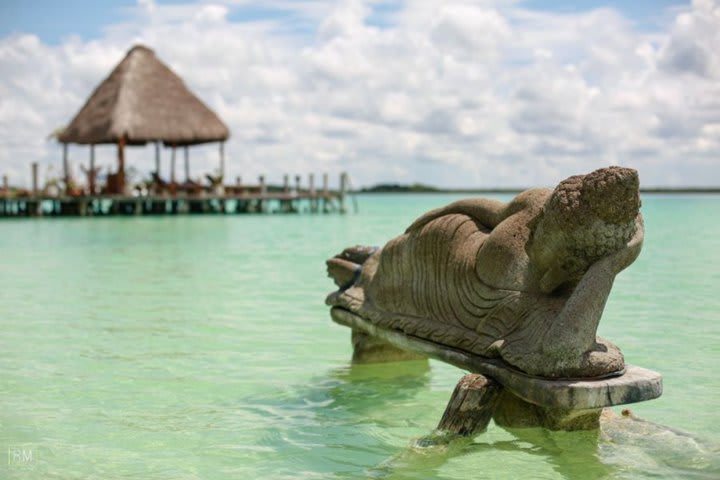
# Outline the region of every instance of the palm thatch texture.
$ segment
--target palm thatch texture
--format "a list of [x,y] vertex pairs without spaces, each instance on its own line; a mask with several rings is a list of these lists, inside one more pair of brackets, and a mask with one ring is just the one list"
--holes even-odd
[[228,128],[218,116],[205,105],[187,88],[182,79],[158,59],[152,50],[144,46],[135,45],[104,81],[98,86],[71,122],[57,138],[61,143],[94,144],[118,143],[118,188],[122,189],[124,182],[124,154],[123,149],[125,145],[143,145],[149,142],[162,142],[168,146],[186,146],[218,141],[223,143],[229,136]]

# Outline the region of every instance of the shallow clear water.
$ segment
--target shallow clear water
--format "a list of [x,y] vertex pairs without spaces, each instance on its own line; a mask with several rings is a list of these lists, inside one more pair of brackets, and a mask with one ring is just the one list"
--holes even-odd
[[628,362],[661,371],[666,391],[660,399],[632,406],[633,413],[651,423],[617,420],[601,433],[551,433],[536,429],[508,432],[493,425],[475,440],[428,448],[414,447],[416,440],[432,432],[462,371],[439,362],[350,367],[349,331],[331,322],[323,300],[333,285],[324,273],[324,259],[352,244],[381,244],[399,233],[420,213],[458,198],[444,195],[359,196],[360,214],[330,215],[8,220],[0,224],[0,448],[9,450],[7,461],[0,459],[0,478],[36,479],[127,478],[161,479],[304,478],[720,478],[720,224],[720,196],[645,196],[646,242],[639,260],[618,277],[599,331],[622,348]]

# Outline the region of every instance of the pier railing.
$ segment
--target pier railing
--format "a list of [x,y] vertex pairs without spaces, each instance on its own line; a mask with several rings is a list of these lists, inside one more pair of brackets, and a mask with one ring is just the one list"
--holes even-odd
[[323,185],[320,191],[314,188],[314,175],[310,174],[307,188],[301,188],[300,176],[295,176],[295,185],[291,188],[286,174],[283,187],[267,186],[264,175],[260,177],[258,185],[243,185],[238,177],[235,185],[223,185],[205,186],[199,185],[151,184],[133,190],[131,194],[120,195],[83,192],[79,190],[75,192],[51,194],[38,191],[35,179],[32,191],[10,188],[5,176],[0,194],[0,217],[77,216],[202,214],[265,213],[298,213],[302,212],[317,213],[345,212],[345,198],[348,187],[348,176],[344,172],[340,176],[340,189],[329,190],[327,173],[323,177]]

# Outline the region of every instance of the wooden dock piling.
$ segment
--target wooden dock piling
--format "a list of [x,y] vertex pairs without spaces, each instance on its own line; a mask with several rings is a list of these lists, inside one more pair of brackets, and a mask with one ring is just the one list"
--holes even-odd
[[347,192],[348,186],[348,176],[346,172],[342,172],[340,176],[340,194],[339,198],[340,204],[340,209],[341,213],[346,213],[345,201],[345,197]]
[[329,191],[329,177],[328,173],[324,173],[323,176],[323,194],[325,197],[322,203],[323,207],[323,211],[325,212],[329,211],[329,205],[327,201],[326,197]]
[[123,135],[118,142],[118,169],[117,176],[118,180],[117,185],[117,192],[121,194],[126,194],[125,175],[125,149],[126,139]]
[[161,169],[160,148],[160,142],[156,140],[155,145],[155,172],[158,177],[162,176],[161,175]]
[[96,175],[97,172],[95,168],[95,146],[94,144],[90,146],[90,161],[88,181],[90,194],[94,194],[96,191],[95,185]]
[[38,163],[34,161],[31,165],[32,177],[32,196],[37,198],[38,194]]
[[[261,175],[259,178],[260,188],[260,193],[261,197],[263,197],[267,195],[267,188],[265,182],[265,177]],[[262,200],[258,199],[255,203],[257,207],[256,207],[255,211],[262,212],[260,213],[264,212],[264,204]]]
[[316,192],[314,182],[314,174],[310,173],[308,177],[308,192],[311,198],[310,203],[310,211],[313,213],[317,213],[318,209],[318,201],[316,197]]
[[68,144],[64,142],[63,147],[63,176],[64,188],[67,193],[69,188],[70,174],[69,169],[68,148]]
[[176,166],[176,149],[175,145],[173,145],[171,151],[171,164],[170,171],[171,185],[174,187],[176,183],[176,172],[175,174]]
[[220,142],[219,145],[219,170],[218,175],[219,173],[220,178],[223,178],[225,173],[225,157],[224,146],[225,142]]
[[184,161],[185,181],[186,183],[190,181],[190,176],[189,155],[189,147],[186,145],[184,148]]

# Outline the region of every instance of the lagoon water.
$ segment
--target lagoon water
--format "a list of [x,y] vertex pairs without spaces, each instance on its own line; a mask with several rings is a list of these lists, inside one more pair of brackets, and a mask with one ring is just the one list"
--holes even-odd
[[643,421],[619,420],[598,433],[551,433],[536,429],[508,432],[494,425],[473,440],[426,448],[414,447],[414,441],[432,432],[462,371],[439,362],[350,367],[350,330],[332,323],[323,301],[333,284],[325,277],[324,260],[350,244],[381,244],[402,231],[418,214],[459,197],[446,195],[360,195],[359,214],[14,220],[0,221],[0,445],[8,460],[0,459],[0,479],[149,479],[500,478],[720,478],[720,196],[643,196],[647,240],[639,260],[617,278],[599,330],[623,349],[627,361],[662,372],[665,391],[660,399],[629,407]]

